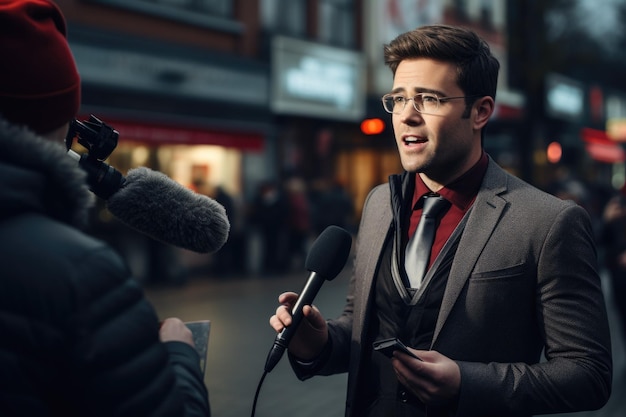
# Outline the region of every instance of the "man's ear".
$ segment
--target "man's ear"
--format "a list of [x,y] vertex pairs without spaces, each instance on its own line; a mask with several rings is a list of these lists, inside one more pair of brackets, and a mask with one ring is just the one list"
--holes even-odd
[[474,118],[473,122],[475,130],[479,130],[483,128],[489,120],[493,113],[495,109],[495,103],[493,98],[489,96],[484,96],[479,99],[475,102],[473,106],[474,110],[473,114]]

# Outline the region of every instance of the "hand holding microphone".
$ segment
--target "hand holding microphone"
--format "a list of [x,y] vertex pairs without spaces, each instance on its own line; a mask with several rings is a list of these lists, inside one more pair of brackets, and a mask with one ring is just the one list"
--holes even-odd
[[334,279],[344,267],[350,252],[352,241],[351,235],[342,228],[335,226],[330,226],[322,232],[313,245],[307,257],[305,264],[306,269],[311,272],[308,280],[299,295],[291,292],[281,294],[278,301],[284,305],[278,308],[276,314],[270,318],[270,324],[279,333],[268,355],[265,367],[265,372],[270,372],[281,358],[286,348],[290,347],[291,352],[302,359],[311,359],[321,352],[328,339],[327,329],[325,320],[317,309],[311,305],[315,296],[325,281]]
[[[307,305],[302,307],[303,319],[289,344],[289,352],[296,357],[305,361],[316,358],[322,351],[328,340],[328,332],[326,320],[317,307],[313,305]],[[278,300],[281,305],[276,309],[276,314],[270,318],[270,325],[279,333],[293,324],[291,311],[300,294],[293,292],[285,292],[280,295]]]

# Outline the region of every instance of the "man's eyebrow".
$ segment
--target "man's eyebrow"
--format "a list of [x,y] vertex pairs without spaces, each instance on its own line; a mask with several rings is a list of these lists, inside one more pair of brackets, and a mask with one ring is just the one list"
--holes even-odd
[[[424,93],[428,93],[435,94],[442,97],[447,96],[442,92],[440,91],[427,88],[415,88],[414,90],[414,94]],[[404,92],[406,91],[406,89],[402,87],[398,87],[394,89],[390,92],[393,94]]]

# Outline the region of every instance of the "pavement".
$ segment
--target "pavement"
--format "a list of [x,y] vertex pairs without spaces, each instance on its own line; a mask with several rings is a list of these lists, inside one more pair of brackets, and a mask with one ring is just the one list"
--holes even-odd
[[[283,275],[250,275],[229,277],[197,276],[178,286],[146,286],[146,295],[152,302],[160,318],[175,316],[185,321],[211,320],[205,382],[208,388],[213,417],[269,417],[284,416],[307,417],[343,417],[347,376],[318,377],[302,382],[293,375],[285,355],[274,369],[262,380],[265,361],[276,335],[267,321],[276,308],[278,295],[286,290],[300,291],[308,278],[308,272],[304,270]],[[617,324],[611,294],[606,292],[613,341],[615,377],[612,396],[607,405],[599,411],[561,414],[560,417],[626,417],[626,372],[625,349]],[[341,313],[348,285],[350,269],[349,264],[333,281],[325,282],[314,301],[326,317],[335,317]]]

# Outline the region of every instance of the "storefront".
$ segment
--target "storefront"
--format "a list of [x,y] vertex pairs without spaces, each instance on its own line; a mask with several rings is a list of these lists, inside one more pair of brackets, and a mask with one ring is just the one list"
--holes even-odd
[[363,54],[352,50],[284,37],[275,37],[271,46],[271,88],[270,105],[273,112],[276,129],[278,163],[282,176],[297,175],[303,177],[310,187],[323,189],[334,184],[341,184],[354,196],[359,188],[359,179],[366,177],[355,172],[355,168],[370,172],[366,164],[352,164],[356,151],[354,143],[362,138],[359,128],[360,123],[366,113],[366,69]]
[[[246,201],[251,198],[260,179],[273,175],[275,149],[274,128],[269,103],[269,77],[268,64],[249,59],[136,37],[128,37],[74,24],[70,29],[70,42],[82,79],[82,104],[78,118],[85,121],[92,114],[119,132],[119,141],[107,162],[123,173],[134,167],[144,166],[161,171],[182,185],[215,198],[218,187],[232,198],[234,207],[228,214],[233,216],[230,235],[233,241],[242,225],[237,221],[243,218]],[[204,254],[195,254],[167,246],[132,231],[120,224],[104,208],[106,203],[98,200],[99,210],[95,210],[94,233],[108,241],[124,255],[138,280],[172,282],[183,279],[189,268],[206,265],[211,257]]]
[[183,185],[192,186],[196,183],[205,183],[211,186],[221,186],[231,193],[242,196],[252,191],[251,179],[255,179],[271,170],[273,130],[270,112],[268,108],[269,85],[267,65],[252,60],[165,44],[152,40],[130,38],[78,26],[72,28],[70,41],[83,82],[83,99],[79,117],[85,119],[93,114],[120,132],[119,144],[111,157],[111,163],[123,171],[134,166],[145,165],[164,172]]

